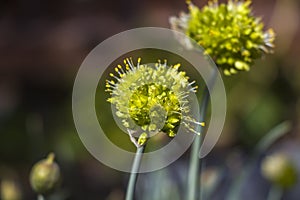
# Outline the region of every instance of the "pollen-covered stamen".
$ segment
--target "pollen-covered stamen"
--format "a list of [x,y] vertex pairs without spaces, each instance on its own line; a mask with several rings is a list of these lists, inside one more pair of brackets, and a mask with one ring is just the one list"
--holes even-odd
[[191,88],[188,90],[195,93],[196,91],[197,93],[198,86],[196,86]]
[[176,111],[171,111],[168,113],[172,114],[176,114],[181,115],[183,113]]
[[167,67],[167,61],[168,60],[164,59],[164,65],[163,63],[164,67]]
[[114,78],[119,82],[123,81],[118,77],[116,76],[112,73],[109,74],[109,75]]
[[187,98],[188,96],[189,98],[189,94],[185,94],[187,95],[180,97],[183,99]]
[[[134,72],[136,69],[134,66],[133,60],[131,56],[130,59],[130,63],[133,67]],[[138,63],[138,65],[137,68],[139,65]]]
[[126,62],[125,67],[125,69],[128,71],[130,71],[130,68],[128,64]]
[[109,89],[105,89],[105,92],[109,92],[111,95],[113,90]]
[[124,72],[122,68],[116,67],[115,70],[119,75],[121,79],[123,77],[125,73]]
[[161,67],[161,61],[162,60],[158,59],[158,67]]
[[112,80],[106,80],[106,85],[114,88],[118,85]]
[[185,101],[181,101],[181,107],[184,108],[189,106],[185,106],[190,102],[187,100],[183,100]]
[[181,92],[180,92],[176,94],[177,96],[181,98],[187,94],[189,94],[185,91]]
[[181,65],[180,63],[177,64],[172,67],[177,70],[178,70]]
[[196,86],[192,87],[192,85],[196,82],[194,81],[190,82],[188,85],[190,88],[191,86],[190,91],[192,92],[196,92],[198,88],[198,86]]
[[192,127],[189,123],[183,122],[182,122],[185,127],[186,128],[193,133],[198,134],[196,135],[201,135],[201,133],[195,130],[194,127]]
[[181,105],[179,110],[184,113],[188,113],[189,109],[189,106],[183,105]]
[[189,86],[193,85],[196,81],[193,81],[188,84]]
[[141,59],[139,56],[137,64],[137,68],[139,68],[140,67]]
[[132,60],[129,60],[127,57],[126,60],[129,66],[132,71],[134,70],[134,66]]
[[116,66],[120,69],[120,70],[122,74],[125,74],[125,72],[120,64]]
[[188,122],[202,126],[205,126],[205,122],[201,122],[195,121],[195,120],[188,117],[183,118],[183,120],[187,122]]

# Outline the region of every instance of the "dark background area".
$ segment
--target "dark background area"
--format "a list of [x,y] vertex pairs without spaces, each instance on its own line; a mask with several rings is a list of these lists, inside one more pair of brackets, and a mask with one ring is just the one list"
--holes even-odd
[[[82,61],[94,47],[107,38],[122,31],[134,28],[148,26],[169,28],[168,19],[171,15],[177,15],[181,11],[187,11],[184,0],[148,1],[129,0],[125,1],[70,0],[66,1],[44,0],[12,1],[0,1],[0,180],[11,179],[17,183],[24,199],[33,199],[35,195],[30,188],[28,177],[30,169],[35,162],[43,158],[51,151],[55,152],[57,160],[61,167],[63,176],[62,184],[58,194],[69,199],[122,199],[126,186],[128,174],[111,169],[101,164],[86,151],[77,134],[73,121],[71,104],[73,82]],[[296,163],[300,162],[299,154],[300,84],[300,36],[299,32],[300,4],[297,0],[274,0],[262,1],[254,0],[252,5],[255,15],[261,16],[267,27],[273,27],[277,35],[275,54],[268,55],[262,60],[257,62],[250,72],[224,78],[227,94],[228,107],[226,123],[221,137],[213,152],[207,157],[207,167],[226,168],[229,172],[219,194],[226,194],[226,181],[230,182],[246,161],[251,150],[269,130],[280,122],[288,120],[294,124],[288,134],[274,145],[270,151],[284,151],[291,155]],[[263,199],[269,184],[260,177],[259,166],[252,172],[260,178],[248,182],[250,190],[257,191],[257,199]],[[183,174],[186,170],[188,153],[181,159],[170,166],[171,176],[175,181],[179,179],[173,176],[179,169]],[[299,194],[299,186],[287,194],[287,199],[295,199]],[[141,176],[140,185],[147,184],[145,180],[156,172]],[[198,6],[206,5],[206,1],[193,1]],[[130,143],[129,139],[123,143]]]

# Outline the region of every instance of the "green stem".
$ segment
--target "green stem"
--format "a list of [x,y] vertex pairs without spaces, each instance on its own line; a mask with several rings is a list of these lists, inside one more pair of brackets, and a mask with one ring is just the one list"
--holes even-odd
[[[199,125],[199,132],[202,134],[199,136],[197,135],[194,140],[191,151],[191,155],[189,168],[188,181],[188,187],[187,200],[196,200],[197,198],[197,194],[199,194],[200,193],[196,191],[200,188],[199,177],[200,170],[199,169],[200,164],[199,153],[202,139],[203,135],[203,127]],[[203,95],[203,99],[201,103],[200,110],[200,122],[204,121],[209,101],[209,93],[208,88],[206,88]]]
[[142,157],[145,147],[145,145],[142,146],[138,147],[137,148],[137,149],[133,163],[129,180],[128,187],[127,186],[126,200],[133,200],[134,198],[135,188],[137,180],[138,173],[140,166]]
[[45,197],[43,195],[39,194],[37,197],[37,200],[45,200]]
[[274,185],[272,185],[269,192],[267,199],[268,200],[281,200],[283,195],[283,189],[278,186]]
[[[198,194],[200,198],[202,196],[199,191],[201,191],[201,187],[199,179],[200,179],[200,171],[201,171],[199,155],[200,151],[201,144],[203,137],[204,127],[202,126],[198,126],[198,129],[201,134],[200,136],[196,135],[192,145],[190,161],[188,176],[188,184],[186,200],[194,200],[198,199]],[[201,122],[205,121],[205,117],[207,112],[207,109],[209,104],[210,96],[209,92],[212,88],[215,82],[216,76],[217,78],[217,70],[213,70],[212,76],[204,91],[200,107],[200,114],[199,121]]]

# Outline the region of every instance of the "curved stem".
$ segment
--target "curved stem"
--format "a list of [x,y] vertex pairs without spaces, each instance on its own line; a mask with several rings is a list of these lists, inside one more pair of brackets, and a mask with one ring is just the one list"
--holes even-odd
[[145,145],[138,147],[137,148],[135,156],[132,167],[131,172],[127,189],[126,198],[126,200],[133,200],[134,198],[135,188],[137,180],[138,173],[141,162],[142,157],[145,147]]
[[[193,142],[191,152],[190,162],[189,166],[187,192],[186,199],[189,200],[194,200],[198,199],[198,195],[200,194],[197,190],[201,191],[200,180],[199,182],[200,176],[200,161],[199,156],[201,144],[203,137],[204,127],[198,125],[198,129],[201,134],[199,137],[197,134]],[[213,86],[215,82],[215,80],[217,76],[217,72],[218,71],[214,70],[210,81],[207,85],[204,91],[200,107],[200,116],[199,121],[201,122],[205,121],[205,118],[210,99],[209,88],[211,89]]]
[[278,186],[274,185],[272,185],[269,192],[267,199],[268,200],[281,200],[283,195],[283,189]]
[[[189,168],[188,181],[188,187],[187,200],[194,200],[198,197],[196,195],[200,193],[196,190],[200,188],[199,185],[200,185],[199,180],[200,176],[199,175],[199,168],[200,164],[199,153],[202,139],[203,135],[203,127],[199,125],[199,131],[201,134],[200,136],[196,135],[196,136],[193,143],[191,151],[191,155]],[[204,92],[203,100],[202,100],[200,109],[200,122],[204,120],[206,113],[209,101],[209,92],[207,88],[206,88]]]

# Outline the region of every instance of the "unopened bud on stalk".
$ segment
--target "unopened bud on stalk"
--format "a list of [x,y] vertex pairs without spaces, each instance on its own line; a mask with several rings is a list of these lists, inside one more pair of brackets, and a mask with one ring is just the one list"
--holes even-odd
[[33,190],[39,194],[46,194],[54,190],[58,183],[60,178],[60,170],[58,165],[54,160],[55,155],[52,153],[50,153],[47,158],[40,161],[35,164],[32,169],[30,175],[30,183]]

